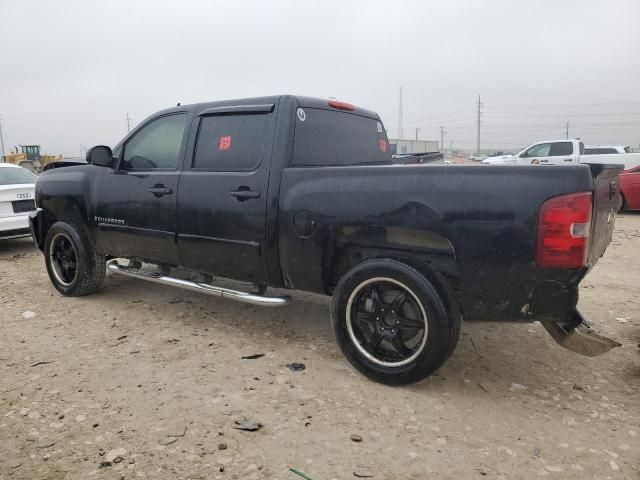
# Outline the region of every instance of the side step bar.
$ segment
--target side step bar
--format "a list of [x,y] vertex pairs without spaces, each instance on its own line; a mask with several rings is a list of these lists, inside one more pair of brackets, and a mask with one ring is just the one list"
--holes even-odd
[[108,270],[114,273],[165,285],[173,286],[189,290],[238,301],[255,305],[266,306],[283,306],[290,302],[290,296],[264,296],[211,285],[204,283],[200,283],[168,276],[161,273],[145,271],[135,268],[125,266],[118,264],[116,260],[110,260],[107,265]]

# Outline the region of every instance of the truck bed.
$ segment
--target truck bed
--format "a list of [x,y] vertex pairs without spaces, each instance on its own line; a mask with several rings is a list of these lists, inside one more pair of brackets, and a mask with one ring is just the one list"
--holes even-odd
[[[281,218],[279,224],[280,260],[283,276],[289,287],[320,292],[330,291],[340,268],[336,260],[351,252],[367,252],[374,257],[380,244],[389,244],[410,256],[416,255],[447,276],[457,287],[465,320],[531,320],[541,315],[562,316],[573,314],[577,300],[577,286],[610,242],[619,195],[610,189],[619,168],[610,166],[559,166],[551,168],[520,166],[501,166],[461,165],[457,166],[374,166],[307,168],[288,168],[283,171],[280,198]],[[554,196],[596,189],[591,236],[591,253],[587,267],[575,270],[539,268],[536,263],[536,232],[539,209],[544,201]],[[313,230],[308,236],[299,234],[307,227]],[[551,302],[541,301],[553,291]]]

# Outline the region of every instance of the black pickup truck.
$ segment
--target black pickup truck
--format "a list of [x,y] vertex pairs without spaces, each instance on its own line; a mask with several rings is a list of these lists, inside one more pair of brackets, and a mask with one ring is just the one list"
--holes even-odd
[[[575,351],[595,356],[617,344],[588,330],[576,308],[579,283],[609,245],[620,200],[617,167],[599,165],[555,166],[457,166],[393,165],[384,126],[377,114],[340,101],[288,96],[278,96],[177,106],[151,115],[114,148],[95,146],[87,155],[88,165],[51,164],[36,183],[37,212],[31,215],[32,234],[44,257],[53,286],[65,296],[86,295],[101,287],[107,271],[261,305],[283,305],[289,297],[267,294],[267,287],[303,290],[333,296],[331,319],[336,338],[347,359],[367,376],[389,384],[411,383],[430,375],[451,355],[458,340],[461,321],[541,321],[558,342]],[[238,290],[213,284],[213,275],[248,283],[252,287]]]

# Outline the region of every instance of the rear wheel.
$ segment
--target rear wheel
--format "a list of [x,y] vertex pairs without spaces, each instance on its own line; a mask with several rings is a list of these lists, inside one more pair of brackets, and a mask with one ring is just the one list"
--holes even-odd
[[81,229],[71,224],[63,222],[57,222],[49,229],[45,241],[44,251],[47,270],[54,287],[62,294],[68,296],[77,296],[86,295],[94,292],[100,288],[104,282],[106,271],[105,257],[96,253]]
[[405,384],[415,382],[427,377],[443,364],[455,348],[459,331],[459,316],[449,316],[442,299],[431,281],[415,269],[397,261],[386,259],[365,261],[345,274],[337,286],[332,305],[332,325],[338,344],[350,363],[371,379],[389,384]]

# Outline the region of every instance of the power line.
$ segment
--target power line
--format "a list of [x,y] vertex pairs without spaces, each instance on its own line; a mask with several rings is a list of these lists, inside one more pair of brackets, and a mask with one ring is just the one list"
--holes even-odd
[[507,115],[501,114],[495,115],[491,115],[491,118],[555,118],[578,117],[596,117],[615,116],[636,115],[640,115],[640,112],[621,112],[619,113],[592,113],[570,114],[562,114],[540,115]]
[[468,113],[466,114],[472,113],[467,109],[457,111],[434,115],[420,118],[412,120],[404,124],[405,126],[423,122],[426,120],[439,119],[452,116],[457,115],[461,113]]
[[571,108],[594,107],[601,106],[624,105],[640,105],[640,102],[634,101],[627,102],[619,102],[597,103],[573,104],[540,105],[539,104],[533,105],[511,105],[505,106],[497,105],[499,106],[492,105],[491,108],[502,109],[534,108]]

